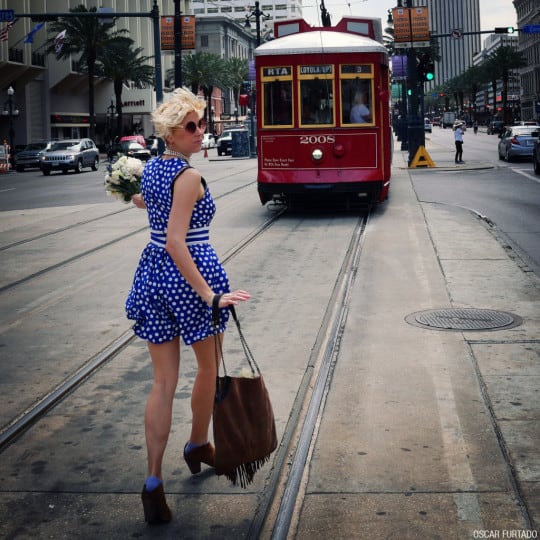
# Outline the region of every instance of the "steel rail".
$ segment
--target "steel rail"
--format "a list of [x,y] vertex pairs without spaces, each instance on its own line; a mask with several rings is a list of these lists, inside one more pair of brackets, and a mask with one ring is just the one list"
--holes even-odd
[[[358,267],[365,230],[369,217],[360,219],[354,231],[330,301],[328,311],[335,309],[326,326],[326,335],[323,342],[326,342],[323,358],[320,366],[300,433],[298,443],[290,467],[290,473],[284,487],[280,505],[275,520],[271,538],[275,540],[284,540],[288,537],[294,511],[297,506],[300,493],[300,488],[311,448],[315,443],[318,429],[324,410],[326,400],[331,384],[335,366],[337,362],[348,313],[352,290]],[[280,458],[284,461],[288,449],[283,446]],[[278,486],[276,478],[274,487]],[[256,538],[256,534],[249,537]],[[337,308],[332,305],[337,303]],[[306,391],[310,387],[306,385]]]

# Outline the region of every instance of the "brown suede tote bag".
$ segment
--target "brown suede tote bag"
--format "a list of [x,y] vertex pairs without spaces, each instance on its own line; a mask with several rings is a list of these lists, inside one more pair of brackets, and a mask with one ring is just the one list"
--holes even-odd
[[[277,448],[277,438],[273,411],[268,392],[259,368],[249,348],[242,332],[234,306],[228,306],[237,328],[244,353],[249,369],[246,377],[234,377],[227,374],[220,340],[215,336],[216,363],[218,371],[213,417],[213,429],[215,449],[215,470],[217,475],[225,475],[233,484],[246,488],[253,480],[255,473],[269,460],[271,453]],[[213,318],[215,327],[219,325],[219,299],[221,295],[215,295],[213,302]],[[219,375],[219,361],[221,357],[224,376]]]

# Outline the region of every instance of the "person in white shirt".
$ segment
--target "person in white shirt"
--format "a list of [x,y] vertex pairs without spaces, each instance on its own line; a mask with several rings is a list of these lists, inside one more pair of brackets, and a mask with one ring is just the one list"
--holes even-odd
[[455,164],[463,164],[462,156],[463,150],[463,134],[465,130],[465,123],[461,123],[456,125],[455,130],[455,145],[456,149],[455,158]]

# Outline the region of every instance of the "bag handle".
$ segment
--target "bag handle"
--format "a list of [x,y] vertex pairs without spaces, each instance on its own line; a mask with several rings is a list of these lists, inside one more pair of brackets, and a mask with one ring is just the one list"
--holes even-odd
[[[221,357],[223,365],[224,375],[227,376],[226,368],[223,356],[221,341],[217,335],[217,331],[220,325],[220,313],[219,302],[223,294],[218,294],[214,296],[212,303],[212,315],[213,325],[216,332],[214,336],[215,340],[216,364],[216,367],[219,372],[219,363],[218,359]],[[259,367],[255,360],[253,355],[242,332],[240,323],[234,306],[230,305],[228,307],[235,323],[241,342],[245,357],[249,365],[253,378],[261,375]]]

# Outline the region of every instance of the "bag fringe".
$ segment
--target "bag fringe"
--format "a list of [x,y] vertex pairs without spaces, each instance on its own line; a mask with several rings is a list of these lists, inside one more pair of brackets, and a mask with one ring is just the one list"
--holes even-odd
[[231,471],[216,474],[220,475],[223,474],[227,479],[231,481],[234,486],[240,485],[243,488],[247,488],[248,485],[252,483],[255,473],[270,459],[270,455],[268,455],[263,458],[242,464]]

